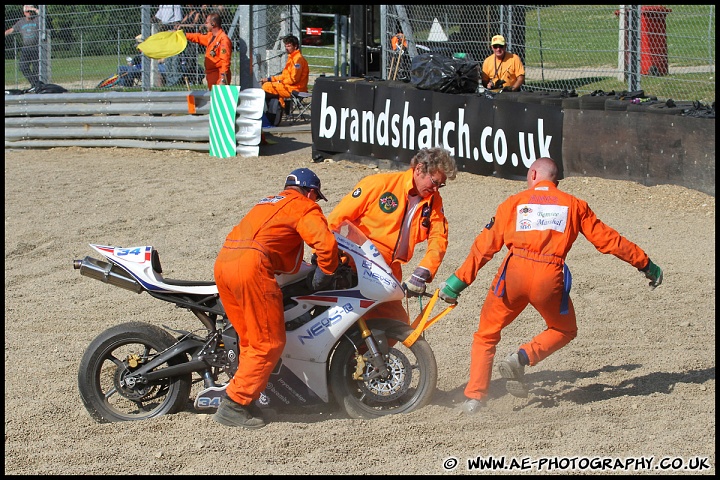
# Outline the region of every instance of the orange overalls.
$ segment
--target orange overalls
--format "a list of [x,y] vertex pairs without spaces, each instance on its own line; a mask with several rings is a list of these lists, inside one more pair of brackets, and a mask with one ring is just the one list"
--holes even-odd
[[232,49],[232,43],[226,33],[221,29],[217,35],[213,36],[212,32],[204,33],[185,33],[187,40],[205,46],[206,48],[204,64],[208,88],[210,91],[213,85],[221,85],[222,74],[225,74],[227,86],[231,84],[231,74],[230,70]]
[[306,243],[317,253],[318,268],[331,275],[338,267],[338,247],[334,235],[329,231],[326,218],[318,204],[294,190],[284,190],[277,195],[264,198],[254,206],[227,236],[214,265],[214,275],[220,298],[230,321],[238,334],[240,342],[239,366],[225,392],[231,399],[245,406],[258,399],[283,351],[286,340],[282,292],[275,278],[276,274],[298,272]]
[[576,317],[572,301],[569,297],[571,277],[564,260],[580,232],[602,253],[609,253],[637,268],[644,268],[650,260],[644,251],[597,218],[586,202],[559,190],[551,181],[542,181],[532,188],[510,197],[499,206],[493,219],[476,238],[464,263],[456,270],[455,275],[469,286],[474,281],[479,271],[504,245],[509,249],[493,281],[481,310],[478,329],[474,334],[471,350],[470,379],[465,389],[465,397],[481,400],[487,395],[496,347],[500,340],[502,329],[508,325],[530,304],[539,312],[548,328],[522,346],[529,358],[531,365],[535,365],[574,339],[577,333]]
[[408,44],[408,43],[403,33],[397,33],[396,35],[392,37],[391,42],[392,50],[395,50],[394,51],[398,49],[398,45],[402,42],[402,48],[407,48]]
[[[409,192],[413,187],[413,168],[403,172],[374,174],[361,179],[352,192],[344,197],[328,216],[328,221],[331,229],[337,229],[344,220],[348,220],[359,228],[376,246],[392,269],[393,275],[402,282],[402,266],[412,259],[416,244],[427,240],[428,244],[425,255],[418,265],[428,269],[434,277],[444,257],[448,243],[448,223],[444,215],[442,198],[436,190],[429,198],[421,199],[410,221],[407,253],[401,256],[397,249],[402,224],[405,219],[408,202]],[[367,314],[365,318],[389,318],[401,320],[409,324],[409,317],[401,301],[383,303]]]
[[299,50],[296,50],[288,55],[288,59],[283,70],[279,76],[270,76],[268,82],[262,84],[262,88],[265,92],[279,96],[278,101],[281,108],[285,108],[285,98],[291,97],[291,92],[295,90],[299,92],[308,92],[307,86],[309,79],[309,67],[308,63]]

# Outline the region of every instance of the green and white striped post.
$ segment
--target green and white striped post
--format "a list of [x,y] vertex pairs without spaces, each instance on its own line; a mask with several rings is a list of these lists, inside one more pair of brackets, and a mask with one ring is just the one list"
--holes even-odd
[[209,155],[221,158],[236,157],[236,122],[237,108],[240,90],[240,86],[226,85],[213,85],[211,92],[210,124],[209,129]]

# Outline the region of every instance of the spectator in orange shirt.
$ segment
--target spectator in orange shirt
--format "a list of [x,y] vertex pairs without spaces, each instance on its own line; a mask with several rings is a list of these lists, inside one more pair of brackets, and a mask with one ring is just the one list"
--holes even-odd
[[[266,93],[266,100],[268,107],[267,117],[271,124],[278,125],[280,121],[280,117],[286,104],[285,99],[291,96],[292,91],[304,92],[308,92],[309,72],[309,66],[307,61],[300,52],[300,46],[298,38],[293,35],[289,35],[283,38],[283,41],[287,55],[287,61],[285,66],[280,75],[270,76],[261,80],[261,87]],[[276,111],[274,108],[270,108],[270,100],[277,99],[280,110]]]
[[286,178],[284,191],[261,199],[228,234],[215,262],[214,275],[219,295],[228,317],[240,339],[239,367],[226,388],[226,394],[213,418],[216,422],[228,426],[256,429],[265,425],[262,413],[254,403],[266,387],[270,374],[280,358],[286,342],[283,296],[275,277],[278,273],[296,273],[300,268],[305,243],[314,250],[317,260],[312,286],[316,291],[325,288],[330,282],[339,262],[337,242],[317,201],[326,198],[321,192],[321,184],[317,175],[307,168],[293,170]]
[[210,91],[213,85],[230,85],[231,81],[231,74],[230,70],[232,51],[232,43],[222,27],[220,15],[216,13],[211,13],[206,17],[205,26],[209,32],[205,33],[187,33],[185,34],[188,41],[202,45],[206,47],[205,58],[205,71],[208,88]]
[[[432,280],[444,257],[448,243],[448,223],[445,217],[440,189],[445,186],[445,182],[456,177],[457,168],[455,160],[447,150],[437,147],[422,149],[413,157],[407,170],[399,172],[373,174],[360,180],[353,190],[344,197],[327,217],[331,229],[338,229],[345,219],[357,226],[375,245],[389,266],[398,282],[402,281],[402,266],[411,260],[417,244],[427,241],[426,253],[406,281],[406,296],[411,297],[425,293],[426,283]],[[401,301],[381,303],[365,316],[366,319],[382,317],[400,320],[409,323],[409,317]]]
[[635,267],[650,280],[649,284],[653,289],[662,283],[663,273],[641,248],[598,219],[586,202],[558,189],[558,167],[552,159],[543,156],[532,164],[527,175],[528,189],[510,197],[498,207],[495,215],[476,238],[465,261],[440,287],[440,298],[454,305],[460,293],[475,280],[479,270],[505,245],[508,251],[492,283],[481,310],[478,328],[474,335],[471,349],[470,378],[464,392],[467,399],[461,406],[465,414],[476,414],[483,407],[488,393],[496,347],[501,338],[501,332],[530,304],[539,312],[547,325],[546,329],[500,362],[498,369],[501,376],[506,379],[507,392],[523,399],[529,394],[524,379],[525,367],[535,365],[573,340],[577,335],[576,313],[569,295],[572,277],[564,260],[580,232],[602,253],[611,254]]

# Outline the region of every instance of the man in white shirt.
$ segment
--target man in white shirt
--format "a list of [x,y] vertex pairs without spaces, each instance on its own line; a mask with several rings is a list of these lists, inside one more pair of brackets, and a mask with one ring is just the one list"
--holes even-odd
[[[163,31],[174,30],[179,25],[183,18],[181,5],[160,5],[152,20],[159,25],[159,31]],[[165,76],[165,86],[173,86],[179,83],[181,79],[181,74],[179,71],[179,56],[168,57],[164,62],[166,71]]]
[[162,26],[161,30],[171,30],[183,19],[181,5],[160,5],[154,17]]

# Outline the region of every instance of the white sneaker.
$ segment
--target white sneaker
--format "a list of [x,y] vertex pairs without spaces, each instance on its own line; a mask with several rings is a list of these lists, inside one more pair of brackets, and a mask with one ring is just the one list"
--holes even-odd
[[512,353],[498,364],[498,369],[502,377],[509,380],[513,380],[522,381],[524,378],[524,370],[525,368],[520,362],[518,353]]
[[461,410],[467,415],[474,415],[478,413],[485,406],[485,402],[481,400],[471,399],[466,399],[461,405]]
[[501,377],[507,379],[506,386],[506,390],[512,395],[519,398],[528,398],[529,390],[524,381],[524,374],[525,366],[520,363],[519,357],[518,353],[512,353],[498,364],[498,369]]

